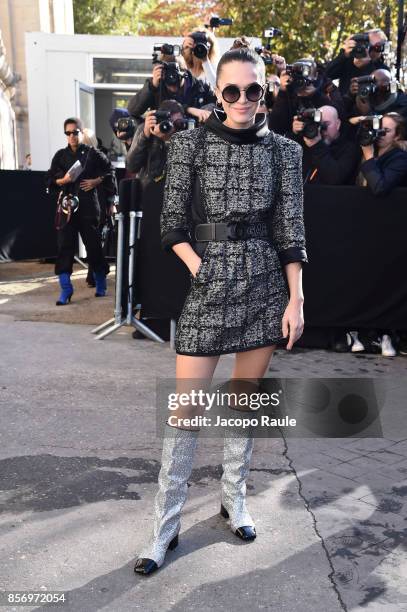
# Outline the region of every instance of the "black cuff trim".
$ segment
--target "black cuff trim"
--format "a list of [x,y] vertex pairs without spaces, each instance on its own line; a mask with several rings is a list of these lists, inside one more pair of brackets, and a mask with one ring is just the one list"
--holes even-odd
[[187,242],[191,243],[189,233],[184,230],[180,228],[178,229],[172,230],[164,234],[161,238],[161,245],[163,250],[167,251],[171,251],[173,246],[183,242]]
[[282,265],[286,265],[290,263],[297,262],[308,263],[307,254],[305,248],[294,246],[296,247],[290,247],[278,253],[279,258]]

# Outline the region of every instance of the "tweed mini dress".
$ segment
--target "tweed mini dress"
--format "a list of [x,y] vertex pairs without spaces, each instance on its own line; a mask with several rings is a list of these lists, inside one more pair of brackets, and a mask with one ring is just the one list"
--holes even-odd
[[284,342],[282,327],[282,318],[288,303],[288,287],[283,266],[294,261],[307,262],[303,216],[302,149],[297,143],[268,130],[265,115],[256,115],[256,123],[250,128],[238,130],[225,127],[215,111],[204,125],[194,130],[179,132],[172,137],[169,145],[163,207],[161,215],[161,237],[163,248],[169,250],[177,243],[188,242],[194,247],[194,225],[192,219],[192,199],[197,180],[206,223],[235,221],[264,222],[269,224],[270,236],[228,241],[208,241],[195,277],[191,273],[191,284],[176,328],[175,349],[177,354],[201,356],[240,352]]

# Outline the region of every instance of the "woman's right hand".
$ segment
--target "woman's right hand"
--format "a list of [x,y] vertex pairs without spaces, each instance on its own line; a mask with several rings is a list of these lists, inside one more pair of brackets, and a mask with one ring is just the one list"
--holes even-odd
[[189,270],[193,277],[195,277],[197,273],[202,260],[201,258],[193,248],[189,242],[185,242],[181,243],[178,243],[173,246],[172,249],[178,257],[182,260]]
[[72,179],[68,171],[66,173],[63,178],[58,179],[55,181],[57,185],[62,186],[71,182],[72,182]]
[[196,277],[196,276],[202,260],[198,255],[195,260],[195,257],[192,263],[189,267],[189,269],[194,278]]

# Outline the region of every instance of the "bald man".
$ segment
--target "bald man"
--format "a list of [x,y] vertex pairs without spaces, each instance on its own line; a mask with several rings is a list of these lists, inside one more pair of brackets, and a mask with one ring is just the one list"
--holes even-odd
[[298,120],[297,115],[293,120],[291,137],[303,146],[303,178],[305,183],[332,185],[350,185],[355,183],[360,157],[360,150],[355,142],[347,139],[345,135],[341,133],[341,123],[336,107],[325,105],[319,108],[321,112],[321,126],[316,137],[311,139],[303,136],[301,133],[304,127],[304,123]]
[[373,114],[384,114],[390,112],[397,112],[407,119],[407,95],[398,89],[396,81],[392,79],[391,73],[385,69],[377,69],[372,74],[376,87],[375,93],[370,94],[368,98],[361,98],[357,93],[358,89],[358,85],[355,79],[351,80],[350,93],[353,103],[349,115],[351,117]]
[[352,78],[362,76],[369,75],[375,70],[379,68],[389,68],[384,62],[384,58],[382,50],[384,43],[388,40],[383,31],[379,29],[372,29],[367,32],[369,36],[369,46],[366,50],[366,56],[362,58],[357,58],[353,57],[353,50],[356,44],[352,37],[347,38],[344,42],[339,55],[335,58],[326,66],[325,73],[327,77],[333,80],[339,78],[339,90],[343,96],[348,94]]

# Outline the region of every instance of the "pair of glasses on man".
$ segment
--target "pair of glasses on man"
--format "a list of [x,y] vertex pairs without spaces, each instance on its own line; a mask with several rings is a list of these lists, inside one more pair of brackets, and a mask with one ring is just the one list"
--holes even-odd
[[249,85],[245,88],[241,89],[235,85],[232,84],[227,86],[222,90],[221,94],[224,100],[228,103],[233,103],[237,102],[240,98],[241,91],[244,91],[246,96],[247,100],[251,102],[257,102],[263,97],[264,93],[264,89],[259,83],[255,82]]
[[77,130],[67,131],[64,132],[66,136],[68,136],[72,135],[77,136],[80,132],[80,130],[76,129]]

